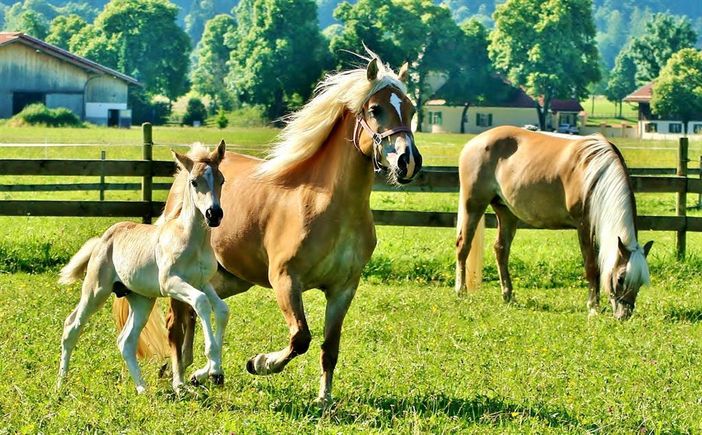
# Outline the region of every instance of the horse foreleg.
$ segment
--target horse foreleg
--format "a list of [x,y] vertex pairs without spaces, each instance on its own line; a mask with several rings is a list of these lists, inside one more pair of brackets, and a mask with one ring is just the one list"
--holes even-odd
[[513,289],[508,267],[509,263],[509,258],[512,242],[515,236],[518,222],[518,218],[505,206],[500,204],[493,204],[493,208],[496,214],[498,222],[498,233],[494,248],[499,273],[503,299],[507,303],[511,301]]
[[325,322],[324,341],[321,346],[321,361],[322,375],[320,381],[320,389],[317,401],[320,405],[325,406],[331,402],[331,393],[334,369],[337,363],[339,350],[342,325],[346,314],[355,294],[356,289],[358,285],[358,279],[353,284],[344,287],[338,290],[332,289],[325,292],[327,303],[325,313]]
[[584,263],[585,273],[589,288],[589,296],[587,306],[589,312],[589,316],[593,316],[598,314],[600,309],[599,303],[600,295],[599,281],[600,277],[599,267],[597,261],[597,254],[592,240],[589,226],[581,224],[578,231],[579,242]]
[[290,341],[288,346],[280,351],[263,354],[259,354],[248,361],[246,367],[249,374],[264,375],[281,372],[293,358],[306,352],[311,341],[311,335],[305,317],[300,286],[293,282],[293,278],[287,274],[281,274],[277,279],[272,280],[277,302],[284,316],[290,332]]
[[[207,296],[213,308],[216,328],[215,335],[216,346],[221,350],[222,348],[224,334],[229,317],[229,309],[226,303],[220,299],[215,290],[209,283],[203,287],[203,291]],[[215,372],[209,364],[194,373],[192,377],[199,382],[209,374],[215,384],[221,385],[225,382],[223,374]],[[220,357],[220,366],[221,364],[221,354]]]
[[[467,202],[459,205],[460,209],[458,219],[458,233],[456,243],[456,277],[455,288],[456,294],[460,296],[465,293],[467,289],[466,282],[466,261],[470,253],[474,238],[480,222],[485,212],[487,205],[478,207],[474,206],[469,206]],[[476,249],[482,249],[482,247],[476,247]]]
[[146,390],[146,385],[143,379],[136,357],[139,336],[145,325],[154,306],[155,299],[148,298],[134,293],[129,293],[126,297],[129,303],[130,310],[126,324],[118,336],[118,346],[129,370],[131,376],[136,385],[137,392],[140,394]]

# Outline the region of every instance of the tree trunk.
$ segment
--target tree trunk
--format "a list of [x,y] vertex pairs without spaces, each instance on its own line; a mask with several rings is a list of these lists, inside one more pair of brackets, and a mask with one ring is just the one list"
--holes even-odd
[[271,120],[276,127],[283,127],[284,123],[281,118],[284,114],[283,101],[283,89],[279,87],[274,93],[274,99],[272,107],[270,109],[270,116]]
[[416,131],[418,132],[422,132],[422,125],[424,117],[423,110],[423,99],[420,91],[416,101],[417,124]]
[[465,127],[466,115],[468,110],[470,106],[470,103],[465,103],[464,106],[461,116],[460,131],[461,135],[465,133]]

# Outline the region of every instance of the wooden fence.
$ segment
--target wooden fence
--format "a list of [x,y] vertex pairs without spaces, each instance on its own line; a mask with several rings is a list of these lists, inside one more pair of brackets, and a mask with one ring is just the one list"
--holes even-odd
[[[100,198],[104,198],[104,190],[141,190],[141,201],[94,201],[0,200],[0,215],[11,216],[74,216],[141,217],[145,223],[159,215],[164,203],[152,200],[152,190],[170,189],[170,183],[153,183],[153,177],[171,177],[175,170],[175,164],[170,161],[152,161],[152,142],[151,124],[143,125],[144,140],[142,160],[106,160],[102,159],[88,160],[28,159],[0,159],[0,175],[80,176],[100,176],[100,183],[0,185],[0,191],[19,192],[90,190],[100,191]],[[677,253],[680,258],[684,257],[686,246],[686,232],[702,232],[702,218],[686,216],[686,194],[691,193],[702,195],[702,174],[698,169],[687,171],[687,138],[681,138],[679,149],[678,168],[636,168],[630,170],[634,191],[638,193],[675,193],[677,197],[676,216],[638,216],[637,225],[640,230],[673,231],[677,234]],[[429,192],[458,192],[459,185],[457,167],[425,167],[410,185],[399,188],[386,184],[382,176],[378,176],[373,190],[380,191]],[[456,212],[373,210],[374,218],[378,225],[442,227],[456,227]],[[141,183],[104,183],[105,176],[120,176],[141,177]],[[487,226],[493,228],[497,225],[493,214],[486,214]],[[687,178],[694,174],[701,178]]]

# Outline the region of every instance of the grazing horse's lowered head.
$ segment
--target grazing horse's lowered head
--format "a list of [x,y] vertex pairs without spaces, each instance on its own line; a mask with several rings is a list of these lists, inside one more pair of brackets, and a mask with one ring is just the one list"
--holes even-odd
[[619,320],[627,320],[633,313],[637,296],[641,286],[650,283],[649,270],[646,259],[654,241],[649,241],[642,247],[637,244],[631,248],[626,246],[618,236],[617,256],[611,271],[603,273],[603,285],[607,289],[615,318]]

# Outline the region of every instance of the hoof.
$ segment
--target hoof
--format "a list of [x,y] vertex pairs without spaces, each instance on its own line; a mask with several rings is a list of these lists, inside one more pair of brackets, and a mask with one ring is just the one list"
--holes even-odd
[[159,370],[158,377],[161,378],[169,378],[170,376],[170,366],[168,363],[164,363],[160,368]]
[[258,374],[256,373],[253,360],[255,359],[253,358],[252,358],[248,360],[246,364],[246,368],[247,372],[253,375],[254,375]]
[[202,386],[202,384],[195,375],[191,376],[189,382],[191,386],[197,387]]
[[332,406],[333,402],[332,398],[330,396],[322,397],[320,396],[315,399],[313,403],[317,407],[323,410],[327,410],[328,409]]
[[209,377],[211,381],[214,385],[221,386],[225,385],[224,384],[224,374],[210,374]]

